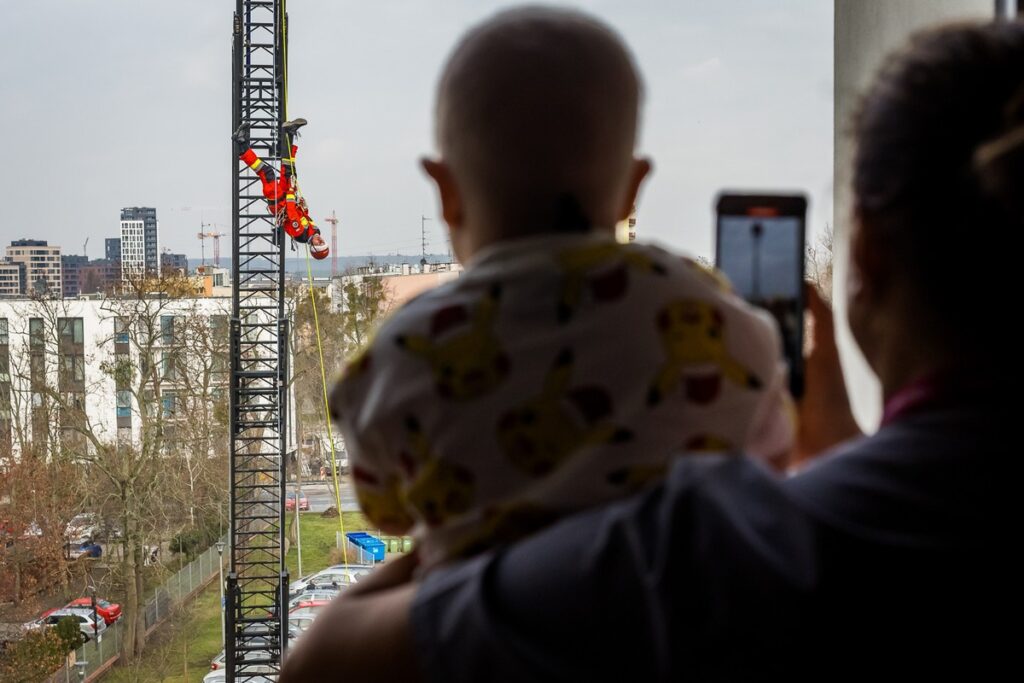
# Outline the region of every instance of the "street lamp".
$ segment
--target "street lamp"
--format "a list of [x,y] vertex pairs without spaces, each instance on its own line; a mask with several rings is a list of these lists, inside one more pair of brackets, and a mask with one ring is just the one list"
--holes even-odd
[[219,582],[220,592],[221,623],[222,641],[226,648],[225,617],[224,590],[223,564],[222,557],[225,546],[224,541],[218,540],[215,544],[218,555]]
[[100,639],[98,621],[96,593],[96,589],[94,585],[89,585],[88,589],[90,593],[93,621],[94,636],[95,646],[98,652],[100,646],[99,637]]

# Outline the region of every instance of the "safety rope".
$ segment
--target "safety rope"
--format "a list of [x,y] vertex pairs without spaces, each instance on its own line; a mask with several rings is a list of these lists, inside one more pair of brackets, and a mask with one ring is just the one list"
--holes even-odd
[[313,310],[314,322],[320,366],[325,419],[331,456],[332,478],[340,529],[342,537],[342,549],[344,564],[348,566],[347,539],[345,532],[339,487],[335,445],[329,411],[329,405],[326,384],[326,376],[320,329],[317,308],[314,293],[309,246],[307,243],[306,256],[306,262],[311,306]]
[[[341,504],[335,443],[330,417],[321,331],[314,292],[309,243],[307,241],[306,262],[310,302],[313,313],[315,331],[320,369],[322,394],[325,420],[331,457],[332,479],[341,535],[341,543],[344,565],[349,565],[347,549],[347,537],[345,533],[344,518]],[[287,21],[286,0],[282,0],[281,7],[282,62],[283,105],[285,120],[288,120],[288,94]],[[298,197],[298,187],[297,170],[293,164],[291,171],[293,189]],[[287,139],[285,154],[291,155],[291,140]],[[298,515],[298,504],[296,504],[296,515]]]

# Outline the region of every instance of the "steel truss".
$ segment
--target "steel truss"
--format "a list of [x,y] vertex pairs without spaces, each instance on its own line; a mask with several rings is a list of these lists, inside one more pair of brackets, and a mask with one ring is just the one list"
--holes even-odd
[[[235,142],[232,155],[233,312],[231,330],[230,457],[230,504],[231,526],[230,570],[226,582],[226,670],[228,683],[264,676],[276,679],[287,647],[287,604],[288,576],[284,564],[284,519],[288,338],[284,296],[284,240],[264,202],[260,180],[238,158],[243,149]],[[250,145],[270,166],[279,167],[281,126],[284,121],[286,19],[283,0],[236,0],[233,31],[233,95],[232,130],[244,123],[250,130]]]

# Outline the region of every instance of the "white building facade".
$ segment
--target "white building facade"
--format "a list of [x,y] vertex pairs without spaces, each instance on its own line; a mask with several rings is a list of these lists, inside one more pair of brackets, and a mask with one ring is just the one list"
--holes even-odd
[[96,448],[82,436],[82,424],[100,443],[137,443],[141,437],[143,405],[150,415],[160,410],[166,429],[173,428],[179,402],[188,396],[194,400],[222,399],[227,406],[229,324],[231,309],[231,298],[145,299],[112,298],[61,300],[16,299],[0,301],[0,443],[8,443],[16,456],[31,444],[38,454],[40,447],[52,454],[57,447]]

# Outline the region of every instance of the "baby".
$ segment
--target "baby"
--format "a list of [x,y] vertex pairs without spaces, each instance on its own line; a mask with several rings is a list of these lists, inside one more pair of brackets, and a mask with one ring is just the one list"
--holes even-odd
[[662,476],[672,459],[682,452],[740,450],[768,459],[789,453],[793,432],[779,341],[772,319],[746,305],[699,265],[652,246],[616,244],[613,226],[628,215],[651,164],[634,156],[641,86],[632,58],[614,31],[585,15],[569,10],[530,8],[503,12],[470,31],[455,49],[439,80],[435,129],[441,157],[422,164],[436,184],[454,252],[466,268],[461,278],[411,300],[384,324],[367,350],[350,364],[331,396],[332,413],[346,437],[358,499],[370,522],[389,533],[413,532],[425,567],[516,539],[572,512],[628,494]]

